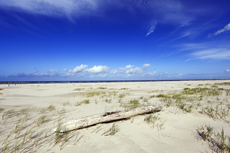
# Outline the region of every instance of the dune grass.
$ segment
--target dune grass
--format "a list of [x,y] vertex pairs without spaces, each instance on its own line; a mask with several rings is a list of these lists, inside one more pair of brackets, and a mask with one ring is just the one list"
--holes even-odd
[[111,128],[110,128],[101,135],[108,136],[112,136],[116,134],[118,132],[119,132],[120,129],[119,126],[114,123],[113,123]]
[[90,100],[88,99],[86,99],[80,102],[78,102],[74,105],[76,106],[79,106],[83,104],[90,104]]
[[139,107],[141,107],[142,106],[139,101],[140,100],[134,99],[132,100],[131,100],[127,103],[120,103],[120,106],[126,109],[133,109]]
[[86,89],[84,88],[77,88],[73,89],[73,91],[81,91]]
[[96,89],[99,89],[104,90],[108,88],[106,87],[99,87]]
[[215,152],[229,153],[230,151],[230,137],[226,135],[225,134],[224,127],[220,132],[216,132],[214,131],[215,129],[209,125],[205,125],[200,127],[196,130],[198,135],[203,141],[207,141],[209,144],[211,150]]
[[88,92],[86,95],[86,97],[92,97],[96,96],[105,95],[107,93],[103,92]]

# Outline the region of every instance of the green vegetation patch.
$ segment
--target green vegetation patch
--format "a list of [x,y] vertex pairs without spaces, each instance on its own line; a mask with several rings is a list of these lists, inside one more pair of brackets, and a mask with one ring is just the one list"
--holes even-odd
[[83,104],[89,104],[90,103],[89,99],[86,99],[80,102],[78,102],[74,105],[76,106],[79,106]]
[[209,88],[184,88],[183,92],[181,93],[188,95],[199,94],[203,96],[205,95],[206,96],[219,96],[221,93],[221,91],[217,89]]
[[98,87],[98,89],[102,89],[103,90],[108,88],[105,87]]
[[127,109],[133,109],[141,106],[141,103],[140,105],[139,100],[133,99],[135,100],[131,100],[127,103],[121,103],[120,106],[123,107]]
[[86,95],[86,97],[91,97],[103,95],[106,93],[104,92],[88,92]]
[[230,84],[230,82],[224,82],[222,83],[216,83],[213,85],[222,85],[229,86]]
[[161,98],[169,98],[169,95],[161,94],[157,95],[154,97]]
[[48,111],[52,111],[56,109],[55,106],[51,105],[48,107],[47,108]]
[[76,88],[72,91],[80,91],[85,90],[85,88]]
[[0,108],[0,114],[4,109],[5,108]]
[[122,88],[119,90],[130,90],[130,88]]

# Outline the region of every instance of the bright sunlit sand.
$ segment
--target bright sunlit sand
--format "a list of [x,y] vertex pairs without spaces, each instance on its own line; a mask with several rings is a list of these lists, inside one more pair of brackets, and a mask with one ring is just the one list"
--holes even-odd
[[[0,85],[0,114],[2,118],[0,122],[0,146],[1,152],[95,152],[99,153],[103,152],[126,153],[141,152],[145,153],[160,152],[169,152],[180,153],[189,152],[193,153],[202,152],[229,151],[230,120],[230,116],[229,112],[230,106],[229,98],[230,94],[230,81],[222,80],[217,80],[213,81],[175,81],[153,82],[126,82],[61,84],[28,84],[6,85]],[[162,111],[139,115],[126,120],[122,120],[108,123],[94,125],[89,127],[62,133],[58,131],[66,123],[71,120],[81,119],[88,116],[96,115],[114,111],[129,110],[147,106],[162,106]],[[53,129],[57,129],[56,133]]]

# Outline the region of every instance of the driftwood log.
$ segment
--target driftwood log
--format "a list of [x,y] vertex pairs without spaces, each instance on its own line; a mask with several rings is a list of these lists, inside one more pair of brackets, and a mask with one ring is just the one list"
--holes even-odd
[[95,125],[101,123],[106,123],[111,122],[128,119],[134,116],[156,112],[161,111],[161,106],[149,106],[145,107],[140,107],[135,109],[129,110],[119,111],[111,112],[107,112],[103,114],[90,116],[86,117],[81,119],[68,121],[68,122],[63,124],[60,128],[61,129],[55,129],[55,131],[62,132],[66,132],[84,128]]

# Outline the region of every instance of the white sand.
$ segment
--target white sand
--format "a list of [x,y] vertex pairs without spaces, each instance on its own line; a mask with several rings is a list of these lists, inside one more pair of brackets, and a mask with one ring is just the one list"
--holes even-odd
[[[195,100],[187,103],[193,105],[191,113],[185,112],[174,104],[170,107],[166,107],[166,103],[162,102],[160,98],[148,98],[154,95],[174,93],[179,93],[185,88],[207,87],[210,88],[214,83],[229,82],[229,81],[217,80],[215,81],[181,81],[159,82],[138,82],[106,83],[90,83],[68,84],[28,84],[6,85],[0,85],[3,90],[0,90],[0,108],[5,109],[0,113],[1,117],[7,111],[12,109],[18,111],[24,108],[33,108],[28,112],[27,116],[24,114],[8,118],[0,121],[0,148],[3,149],[8,144],[6,153],[15,149],[21,152],[29,151],[42,152],[96,152],[100,153],[107,152],[121,153],[146,152],[172,152],[176,153],[183,152],[212,152],[207,141],[203,141],[198,135],[196,129],[207,124],[215,128],[215,132],[220,132],[223,126],[226,135],[230,135],[229,123],[230,119],[228,114],[225,120],[221,119],[215,120],[207,115],[199,113],[202,109],[202,107],[219,105],[227,108],[229,97],[224,94],[217,96],[205,97],[200,101]],[[129,120],[115,122],[119,128],[119,132],[112,136],[107,136],[101,135],[111,127],[113,123],[102,124],[71,132],[68,135],[69,140],[65,142],[61,141],[55,145],[55,135],[51,129],[57,127],[58,119],[62,123],[75,119],[79,119],[88,116],[103,113],[110,111],[123,110],[125,109],[119,105],[119,94],[125,94],[125,98],[121,98],[121,103],[125,103],[137,98],[142,105],[159,105],[163,106],[163,110],[152,115],[159,118],[155,123],[147,124],[144,120],[147,115],[137,116]],[[26,138],[26,143],[18,150],[16,146],[22,143],[25,131],[34,131],[34,135],[39,132],[43,131],[41,138],[31,136]],[[28,119],[24,122],[20,121],[21,132],[16,136],[17,132],[13,132],[10,137],[6,140],[7,135],[14,130],[19,118],[25,119],[25,115]],[[86,97],[87,92],[105,92],[105,95]],[[55,106],[56,110],[41,112],[42,108],[46,108],[51,105]],[[38,125],[37,121],[43,115],[50,119]],[[76,103],[84,100],[89,99],[90,104],[83,104],[79,106],[75,106]],[[230,86],[219,86],[219,88],[230,89]],[[116,92],[116,96],[112,94],[109,96],[108,92],[112,92]],[[73,91],[78,88],[84,89],[80,91]],[[202,105],[196,109],[198,102]],[[108,89],[98,89],[98,87],[104,87]],[[128,90],[121,90],[121,88],[128,88]],[[197,86],[202,83],[205,86]],[[144,102],[144,99],[148,99],[148,102]],[[37,145],[31,145],[37,141]],[[50,136],[45,137],[45,134]],[[62,143],[63,147],[60,150]]]

